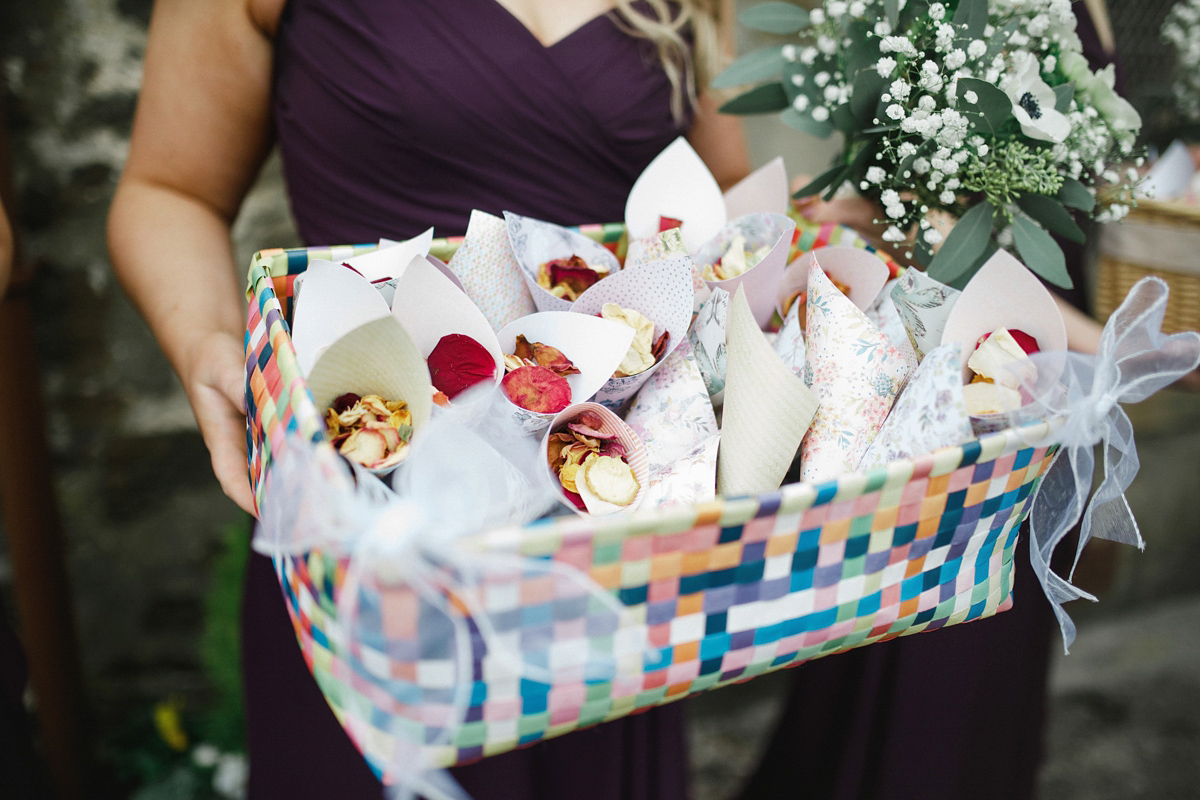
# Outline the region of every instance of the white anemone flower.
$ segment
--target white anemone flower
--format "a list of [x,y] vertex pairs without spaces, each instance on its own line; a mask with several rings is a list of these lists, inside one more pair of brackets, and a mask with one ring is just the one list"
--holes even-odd
[[1013,104],[1013,111],[1024,134],[1034,139],[1059,143],[1065,140],[1071,129],[1070,123],[1064,114],[1055,110],[1056,94],[1040,77],[1038,59],[1030,53],[1022,53],[1014,65],[1013,75],[1005,90]]

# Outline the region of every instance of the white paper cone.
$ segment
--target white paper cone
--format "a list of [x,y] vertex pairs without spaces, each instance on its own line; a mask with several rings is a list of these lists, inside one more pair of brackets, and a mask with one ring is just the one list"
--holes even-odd
[[433,228],[431,227],[420,234],[408,240],[398,241],[387,239],[379,239],[379,249],[349,259],[344,262],[352,267],[371,283],[398,278],[415,256],[426,256],[429,252],[433,237]]
[[724,200],[720,188],[708,168],[683,137],[675,140],[652,161],[634,183],[626,203],[625,220],[630,240],[645,238],[658,233],[660,216],[681,220],[683,241],[689,252],[694,252],[704,243],[716,235],[726,221]]
[[960,291],[937,281],[918,269],[910,268],[899,279],[891,291],[891,300],[904,326],[918,359],[923,359],[926,354],[941,343],[947,319],[960,295]]
[[[572,404],[587,401],[603,386],[621,362],[634,336],[633,329],[621,323],[570,312],[538,312],[514,321],[499,332],[498,339],[503,353],[510,354],[515,350],[517,335],[523,334],[528,342],[538,342],[558,348],[581,373],[565,377],[572,393]],[[514,418],[528,433],[536,433],[545,429],[554,418],[555,414],[542,414],[518,407],[506,399]]]
[[302,288],[297,297],[293,315],[291,335],[301,373],[307,376],[323,353],[336,341],[351,331],[366,323],[389,315],[388,303],[367,280],[349,268],[323,260],[314,260],[308,266]]
[[809,272],[814,259],[819,260],[821,266],[830,279],[848,288],[847,297],[861,310],[866,311],[876,299],[887,282],[890,273],[886,264],[874,254],[863,249],[846,246],[828,246],[808,251],[789,265],[784,274],[776,299],[776,309],[782,317],[784,304],[798,292],[807,291]]

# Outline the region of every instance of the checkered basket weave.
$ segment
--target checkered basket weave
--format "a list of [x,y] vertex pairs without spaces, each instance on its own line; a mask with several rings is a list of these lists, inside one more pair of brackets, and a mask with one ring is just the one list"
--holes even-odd
[[[380,589],[364,607],[392,637],[385,646],[343,644],[336,601],[347,564],[321,552],[274,560],[304,657],[332,708],[373,769],[382,775],[388,761],[395,713],[416,708],[430,762],[445,765],[468,762],[760,674],[870,643],[988,616],[1011,605],[1014,546],[1029,500],[1053,455],[1052,448],[1028,448],[1016,431],[1004,431],[967,444],[819,484],[795,484],[755,497],[719,498],[692,508],[595,518],[558,518],[479,534],[463,544],[470,549],[558,561],[579,569],[622,602],[647,629],[652,649],[635,684],[586,675],[552,686],[521,676],[501,678],[478,639],[474,639],[474,680],[465,710],[451,703],[453,666],[437,656],[419,655],[420,604],[408,588]],[[313,257],[343,259],[368,247],[260,252],[249,273],[252,296],[247,337],[249,441],[256,493],[286,430],[323,447],[321,420],[296,366],[280,299],[288,305],[293,279]],[[588,616],[553,599],[537,578],[516,576],[510,585],[480,592],[487,609],[517,636],[537,629],[558,644],[582,635]],[[856,242],[846,229],[807,229],[797,237],[797,246]],[[620,229],[605,225],[584,231],[614,244]]]

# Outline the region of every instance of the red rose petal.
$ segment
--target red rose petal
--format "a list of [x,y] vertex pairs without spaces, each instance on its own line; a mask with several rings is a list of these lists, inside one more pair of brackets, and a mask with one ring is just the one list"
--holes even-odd
[[1034,337],[1020,330],[1014,329],[1009,329],[1009,333],[1027,355],[1032,355],[1040,351],[1037,341]]
[[516,405],[537,413],[556,413],[566,408],[571,403],[571,389],[566,380],[551,370],[540,366],[525,366],[509,372],[502,381],[502,388],[508,399]]
[[339,415],[352,407],[361,400],[360,395],[351,392],[340,395],[333,402],[333,409]]
[[683,223],[682,220],[660,215],[659,220],[659,233],[675,228],[681,228]]
[[450,334],[441,338],[427,359],[432,382],[435,388],[451,399],[471,387],[494,378],[496,366],[492,354],[478,342],[463,334]]

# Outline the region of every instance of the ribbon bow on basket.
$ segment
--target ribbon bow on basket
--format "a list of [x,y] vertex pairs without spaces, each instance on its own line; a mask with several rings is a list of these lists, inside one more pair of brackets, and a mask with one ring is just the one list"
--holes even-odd
[[[411,454],[397,474],[395,495],[370,475],[340,458],[328,445],[291,437],[270,471],[254,547],[271,556],[305,560],[327,576],[341,573],[330,592],[335,606],[322,631],[335,658],[341,661],[351,689],[330,698],[343,724],[394,797],[424,796],[433,800],[467,800],[467,795],[440,766],[455,762],[477,681],[533,682],[553,687],[561,678],[639,686],[647,648],[646,626],[580,569],[554,560],[521,555],[517,528],[543,514],[555,501],[539,468],[537,443],[509,424],[505,413],[466,415],[449,408],[435,417],[413,444]],[[553,612],[548,619],[526,619],[518,599],[535,592]],[[470,417],[487,420],[487,431]],[[486,549],[478,534],[488,530]]]
[[[1034,380],[1026,376],[1021,388],[1033,401],[1019,410],[1009,410],[1010,422],[1017,428],[1032,415],[1055,422],[1048,435],[1030,445],[1062,444],[1059,453],[1043,480],[1030,510],[1031,562],[1058,619],[1066,651],[1075,638],[1075,626],[1061,604],[1078,598],[1097,599],[1052,571],[1049,563],[1056,547],[1082,517],[1071,576],[1090,537],[1131,544],[1143,549],[1144,541],[1124,495],[1139,469],[1131,422],[1119,403],[1137,403],[1196,368],[1200,361],[1200,332],[1187,332],[1168,336],[1160,332],[1167,305],[1168,285],[1159,278],[1145,278],[1138,282],[1106,323],[1096,356],[1058,351],[1037,353],[1031,357],[1038,371]],[[1087,502],[1093,483],[1095,445],[1103,444],[1104,478]]]

